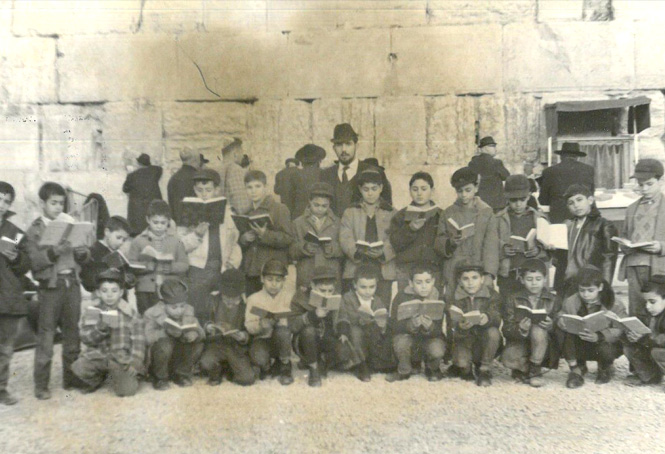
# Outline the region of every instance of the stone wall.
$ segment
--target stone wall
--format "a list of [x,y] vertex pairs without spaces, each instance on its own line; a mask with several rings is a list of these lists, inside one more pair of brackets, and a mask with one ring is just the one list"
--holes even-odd
[[0,0],[0,178],[14,183],[19,191],[16,208],[23,226],[37,213],[36,190],[44,180],[64,182],[81,193],[102,192],[115,213],[124,213],[126,201],[120,189],[125,176],[124,165],[143,151],[166,168],[163,184],[179,165],[177,152],[186,146],[204,153],[218,167],[219,149],[234,136],[242,137],[255,164],[271,176],[305,143],[314,142],[328,149],[327,165],[335,157],[329,142],[335,123],[349,121],[360,134],[359,155],[379,157],[396,189],[396,206],[407,203],[406,183],[411,173],[422,168],[435,174],[439,203],[448,204],[453,196],[447,181],[453,171],[474,156],[476,135],[494,135],[502,158],[513,171],[519,171],[523,152],[546,149],[544,104],[563,100],[593,99],[642,94],[652,98],[652,127],[640,135],[643,154],[664,158],[665,110],[662,91],[665,87],[665,1],[497,0],[217,1],[96,0],[62,1]]

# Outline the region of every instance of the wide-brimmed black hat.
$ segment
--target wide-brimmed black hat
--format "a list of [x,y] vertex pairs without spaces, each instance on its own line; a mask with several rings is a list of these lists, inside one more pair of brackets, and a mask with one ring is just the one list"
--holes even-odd
[[479,143],[479,148],[483,148],[483,147],[492,145],[496,146],[497,144],[493,138],[494,137],[488,136],[486,136],[481,139]]
[[307,144],[297,151],[295,155],[295,159],[302,163],[310,163],[319,162],[326,158],[326,152],[323,148],[318,146],[314,144]]
[[555,153],[561,155],[565,155],[583,157],[587,156],[586,152],[581,151],[579,144],[570,142],[564,142],[560,150],[556,150]]
[[344,143],[351,141],[356,142],[358,141],[358,134],[354,130],[351,125],[347,123],[335,125],[334,132],[334,136],[330,141],[335,144]]

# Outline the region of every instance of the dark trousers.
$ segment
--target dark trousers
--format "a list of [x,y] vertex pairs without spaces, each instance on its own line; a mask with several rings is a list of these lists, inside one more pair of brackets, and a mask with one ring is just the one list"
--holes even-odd
[[60,327],[62,338],[63,386],[67,387],[77,383],[71,369],[72,363],[78,358],[80,351],[80,343],[78,323],[81,311],[81,303],[80,284],[76,279],[69,277],[58,277],[55,288],[40,288],[38,293],[39,303],[39,317],[37,339],[37,345],[35,350],[33,378],[36,390],[48,389],[50,378],[54,339],[56,329]]
[[381,332],[378,326],[374,322],[363,326],[351,326],[350,340],[355,349],[361,353],[361,357],[372,370],[377,371],[387,371],[396,368],[396,360],[393,352],[392,341],[390,336]]
[[253,338],[249,349],[250,361],[264,372],[270,370],[271,359],[275,358],[284,363],[290,361],[291,355],[291,333],[287,327],[279,326],[274,327],[271,337],[265,338]]
[[141,316],[151,307],[159,302],[159,298],[157,292],[142,292],[136,291],[136,297],[137,309]]
[[201,369],[207,372],[210,379],[220,380],[225,368],[229,368],[232,375],[232,381],[240,385],[249,385],[253,384],[256,378],[249,356],[247,347],[240,345],[234,340],[221,338],[223,339],[213,340],[206,345],[200,360]]
[[203,269],[189,266],[188,274],[189,288],[188,299],[188,303],[194,307],[196,316],[202,326],[210,321],[212,302],[211,292],[219,289],[219,283],[221,279],[221,275],[219,262]]
[[401,374],[411,374],[414,362],[420,363],[423,358],[427,368],[431,371],[438,370],[445,353],[445,343],[442,337],[425,337],[421,335],[403,334],[396,334],[393,338],[393,347],[398,363],[398,372]]
[[565,294],[565,275],[567,266],[568,254],[568,250],[557,249],[552,252],[553,262],[556,268],[553,287],[559,296]]
[[194,363],[199,359],[203,350],[203,344],[200,340],[190,343],[185,343],[168,336],[157,341],[150,348],[151,358],[150,371],[154,378],[158,380],[167,380],[171,377],[180,378],[191,378]]
[[584,341],[578,336],[558,330],[558,335],[560,339],[559,343],[562,347],[562,355],[567,362],[576,361],[597,361],[599,369],[605,369],[609,367],[613,364],[614,360],[621,356],[623,352],[622,347],[620,342],[611,343],[604,341],[593,343]]
[[623,348],[624,353],[627,358],[634,369],[636,375],[645,383],[655,379],[661,379],[665,370],[665,348],[648,348],[647,346],[637,343],[626,343]]
[[327,367],[335,367],[340,361],[342,354],[342,347],[340,342],[330,334],[321,336],[318,329],[313,326],[306,326],[298,333],[294,335],[293,343],[295,351],[305,365],[309,366],[323,359]]
[[472,329],[462,335],[456,335],[453,339],[453,363],[463,370],[469,370],[472,364],[480,364],[481,368],[486,369],[490,368],[499,348],[501,344],[501,336],[498,328],[494,327],[490,327],[485,329]]
[[102,385],[108,375],[111,375],[112,387],[116,395],[120,397],[124,397],[133,396],[139,390],[139,382],[135,366],[126,366],[118,363],[111,359],[90,359],[82,357],[76,360],[72,366],[73,371],[79,379],[91,387],[97,387]]
[[629,289],[628,293],[629,299],[629,315],[638,317],[642,322],[647,323],[649,317],[645,307],[646,303],[641,292],[641,288],[650,280],[650,266],[632,266],[630,267],[626,267],[626,277]]
[[532,325],[528,337],[521,339],[512,339],[508,340],[501,356],[502,363],[508,368],[524,372],[528,372],[529,368],[529,363],[540,366],[545,359],[550,343],[550,334],[545,330],[538,326]]
[[0,392],[6,391],[10,374],[10,364],[14,350],[14,344],[18,334],[18,327],[21,316],[0,315]]

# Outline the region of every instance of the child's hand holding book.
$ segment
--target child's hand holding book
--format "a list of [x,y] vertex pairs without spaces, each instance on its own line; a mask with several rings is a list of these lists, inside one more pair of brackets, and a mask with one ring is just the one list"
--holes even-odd
[[529,334],[532,324],[531,319],[527,317],[525,317],[520,321],[519,326],[519,330],[523,337],[527,337]]
[[626,330],[626,336],[629,342],[634,343],[640,340],[644,335],[630,330]]
[[316,308],[315,313],[317,317],[321,319],[325,318],[328,314],[329,312],[327,309],[323,308]]
[[274,326],[276,322],[276,320],[272,318],[268,317],[264,317],[260,319],[260,326],[263,331],[267,331],[271,330]]
[[168,336],[175,338],[179,338],[182,336],[182,332],[176,328],[167,324],[165,324],[165,331]]
[[598,333],[594,333],[587,330],[583,330],[579,335],[580,339],[586,342],[595,343],[599,341],[599,337]]
[[459,328],[463,330],[467,330],[471,329],[474,325],[471,321],[464,319],[460,321],[459,320],[458,327]]
[[199,238],[203,238],[208,231],[209,225],[209,223],[205,222],[200,222],[194,230],[194,232]]
[[246,232],[240,237],[240,242],[244,244],[250,244],[256,240],[257,238],[257,234],[254,230],[250,230]]
[[421,217],[423,218],[418,218],[413,220],[409,222],[409,226],[411,230],[416,231],[420,230],[425,224],[426,223],[428,219],[425,217]]
[[537,325],[541,328],[547,331],[551,331],[553,327],[553,320],[548,316],[546,316],[545,320],[542,321]]
[[53,253],[57,256],[58,256],[62,255],[71,251],[72,249],[71,243],[67,240],[62,240],[55,246],[53,246]]
[[310,256],[314,256],[320,247],[310,242],[305,242],[304,248],[303,248],[305,253]]
[[195,331],[188,331],[184,333],[183,332],[182,336],[182,340],[186,343],[191,343],[197,340],[200,334]]

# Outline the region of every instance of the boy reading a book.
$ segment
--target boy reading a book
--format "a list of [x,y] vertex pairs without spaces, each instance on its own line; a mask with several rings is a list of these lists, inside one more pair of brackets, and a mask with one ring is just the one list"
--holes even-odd
[[[451,184],[455,189],[458,198],[452,205],[445,209],[440,218],[435,245],[436,251],[445,258],[443,269],[444,283],[447,287],[446,294],[452,297],[456,287],[455,271],[457,263],[465,259],[484,264],[487,284],[496,277],[499,266],[499,244],[497,222],[491,207],[484,202],[477,196],[478,186],[478,174],[469,168],[465,167],[454,172],[451,178]],[[460,227],[471,226],[461,231],[453,227],[451,220]]]
[[294,240],[290,247],[290,257],[296,261],[296,284],[299,289],[304,289],[309,285],[313,269],[318,266],[326,266],[338,270],[337,288],[341,286],[341,273],[339,272],[343,255],[339,241],[340,219],[335,215],[330,207],[334,196],[332,188],[328,183],[316,183],[312,185],[309,195],[309,203],[303,214],[293,221],[294,233]]
[[[334,308],[332,304],[328,307],[327,298],[334,297],[336,273],[334,269],[323,266],[314,269],[310,286],[306,291],[298,290],[295,295],[291,304],[291,314],[288,319],[289,328],[293,334],[293,344],[295,353],[299,356],[301,363],[309,369],[308,385],[314,387],[322,386],[321,377],[327,375],[327,370],[349,358],[341,358],[342,346],[335,333],[334,329],[341,301],[341,297],[337,300],[338,306]],[[357,366],[360,360],[350,366]]]
[[376,296],[376,290],[379,279],[380,270],[373,265],[362,265],[356,268],[353,284],[353,289],[343,295],[341,306],[336,323],[335,328],[341,342],[345,344],[350,341],[355,351],[359,353],[361,362],[356,369],[356,375],[361,381],[366,382],[371,381],[371,371],[387,371],[395,368],[395,362],[392,349],[392,341],[388,327],[388,313],[386,305]]
[[[346,209],[342,217],[340,228],[340,245],[346,257],[343,274],[344,283],[343,288],[346,292],[351,289],[355,269],[359,264],[368,263],[379,267],[381,271],[381,279],[378,284],[376,295],[388,304],[391,299],[392,283],[396,279],[395,260],[395,252],[390,242],[388,230],[395,210],[380,197],[383,189],[383,173],[378,169],[371,167],[358,174],[356,178],[361,197],[361,201],[354,204]],[[363,246],[358,242],[363,242],[376,245],[373,247]]]
[[245,317],[246,305],[244,299],[245,283],[245,276],[241,271],[232,268],[226,270],[222,273],[219,287],[220,293],[216,298],[210,318],[210,322],[205,325],[207,340],[205,348],[200,360],[201,369],[209,374],[208,385],[215,386],[221,384],[224,371],[228,371],[234,383],[245,386],[252,385],[256,378],[248,353],[249,335],[245,328]]
[[551,338],[554,327],[553,321],[560,309],[559,299],[547,289],[548,272],[546,264],[540,260],[531,258],[522,262],[519,271],[519,278],[524,288],[510,295],[503,307],[503,334],[506,340],[506,346],[502,353],[501,360],[504,365],[512,370],[511,376],[517,380],[535,387],[540,387],[544,385],[541,367],[553,342]]
[[251,361],[259,370],[260,378],[264,379],[271,368],[271,360],[275,358],[274,369],[279,375],[279,382],[283,385],[289,385],[293,382],[291,362],[291,333],[289,329],[287,318],[290,313],[290,308],[293,292],[284,289],[287,272],[286,264],[278,260],[271,259],[264,264],[261,271],[262,290],[251,295],[247,299],[247,306],[245,314],[245,327],[252,338],[249,352]]
[[499,242],[499,265],[497,282],[503,301],[507,301],[512,294],[522,290],[522,282],[519,278],[519,270],[522,263],[531,258],[538,258],[545,263],[549,263],[549,257],[545,247],[539,244],[536,239],[536,227],[537,219],[543,216],[536,210],[528,206],[528,202],[530,195],[530,181],[525,175],[512,175],[507,178],[504,191],[509,205],[496,214]]
[[[628,378],[626,384],[633,386],[639,386],[661,383],[665,369],[665,276],[656,276],[653,281],[646,284],[642,290],[642,296],[646,302],[645,308],[649,315],[646,323],[651,333],[640,333],[626,329],[623,341],[623,352],[634,368],[635,374]],[[659,282],[655,282],[655,278],[659,278]]]
[[587,371],[586,361],[597,361],[598,365],[596,384],[605,384],[611,380],[611,368],[614,360],[622,355],[622,347],[620,341],[621,329],[611,325],[607,317],[601,318],[592,325],[583,329],[572,329],[569,325],[573,322],[567,320],[566,315],[586,317],[596,313],[603,314],[611,312],[620,318],[626,317],[626,312],[622,303],[615,301],[614,292],[597,268],[590,266],[586,266],[581,269],[575,279],[578,287],[578,291],[563,301],[561,310],[557,318],[557,343],[562,347],[562,354],[569,366],[570,370],[565,386],[572,389],[584,386],[584,376]]
[[0,242],[2,246],[0,250],[0,404],[9,405],[17,404],[18,400],[6,390],[10,375],[10,365],[14,350],[15,341],[19,333],[19,322],[23,316],[28,315],[28,305],[23,293],[22,280],[30,269],[30,265],[26,240],[23,232],[8,220],[14,213],[9,210],[15,198],[15,191],[12,185],[0,180]]
[[653,276],[665,274],[665,201],[662,193],[663,183],[663,164],[655,159],[640,159],[636,165],[633,177],[637,179],[638,187],[636,192],[642,196],[626,209],[626,219],[620,236],[634,243],[649,243],[641,248],[631,248],[620,246],[625,255],[624,259],[621,264],[620,277],[628,281],[629,291],[629,315],[641,318],[644,322],[648,315],[644,308],[645,302],[641,294],[641,289]]
[[99,299],[86,309],[80,321],[81,339],[86,348],[72,366],[72,371],[86,386],[81,390],[85,393],[91,393],[102,387],[108,374],[111,376],[113,389],[116,395],[122,397],[135,395],[139,388],[138,374],[144,374],[144,363],[146,346],[144,324],[138,313],[122,298],[124,278],[121,271],[110,269],[99,274],[96,295]]
[[410,273],[410,268],[418,263],[427,262],[438,268],[441,264],[441,258],[434,248],[439,221],[443,210],[437,206],[431,199],[434,186],[433,178],[429,173],[420,171],[412,175],[409,184],[409,191],[412,201],[407,207],[397,212],[391,220],[390,233],[390,241],[395,251],[396,273],[399,289],[403,290],[408,284]]
[[[398,362],[397,374],[389,374],[385,379],[389,381],[400,381],[410,378],[414,363],[419,367],[424,360],[426,377],[430,381],[438,381],[442,379],[443,375],[440,368],[445,351],[444,335],[442,329],[444,314],[444,303],[439,298],[439,293],[435,286],[436,280],[436,273],[430,264],[424,263],[411,266],[409,285],[397,294],[391,305],[390,321],[393,338],[393,349]],[[409,304],[418,309],[407,313],[406,308]],[[430,307],[426,309],[425,302]]]
[[564,296],[568,296],[576,291],[574,278],[579,270],[586,265],[591,265],[601,270],[603,277],[608,283],[612,283],[618,252],[618,245],[611,239],[617,235],[617,229],[611,222],[602,217],[594,202],[595,200],[591,191],[586,185],[578,184],[572,184],[563,195],[567,202],[567,206],[573,218],[565,221],[568,231],[568,242],[569,246],[565,271],[564,288],[558,289]]
[[170,379],[178,386],[187,387],[192,385],[192,372],[193,366],[200,356],[203,350],[204,332],[195,316],[194,309],[188,302],[188,287],[183,281],[173,278],[167,278],[159,288],[160,301],[145,312],[144,317],[145,322],[146,338],[150,353],[150,370],[153,380],[153,387],[157,390],[164,390],[169,388]]
[[45,400],[51,397],[49,386],[54,337],[57,327],[62,332],[63,388],[68,389],[76,386],[77,382],[71,370],[71,366],[80,353],[80,344],[78,324],[80,316],[81,294],[78,275],[82,264],[88,260],[90,250],[84,246],[73,248],[69,241],[63,240],[54,246],[41,246],[40,242],[49,224],[56,219],[72,223],[74,218],[64,213],[67,194],[62,186],[53,182],[46,182],[41,187],[38,193],[43,214],[33,222],[26,232],[28,253],[33,278],[39,282],[38,298],[39,302],[39,320],[34,365],[34,374],[35,394],[38,399]]
[[247,193],[251,202],[251,208],[247,216],[268,215],[270,222],[264,223],[249,222],[249,230],[241,232],[239,243],[243,251],[243,269],[247,277],[247,285],[246,294],[250,295],[262,289],[261,276],[261,269],[268,260],[275,259],[287,265],[289,247],[293,240],[293,229],[288,208],[274,199],[268,192],[266,175],[262,171],[253,170],[246,173],[244,180]]
[[183,244],[177,236],[169,231],[169,225],[171,218],[169,206],[164,200],[153,200],[148,207],[147,216],[148,227],[131,241],[128,258],[132,263],[138,263],[146,268],[139,274],[136,288],[137,311],[142,315],[159,301],[158,291],[159,287],[164,281],[166,277],[184,277],[189,267],[187,254]]
[[[112,216],[107,222],[104,228],[104,237],[93,244],[90,250],[90,258],[81,269],[81,282],[84,288],[89,292],[95,292],[97,276],[108,268],[117,267],[109,265],[107,260],[113,252],[118,251],[128,240],[131,229],[127,220],[120,216]],[[125,269],[124,277],[128,280],[125,284],[125,289],[131,288],[135,283],[135,276],[127,269]]]
[[492,377],[491,366],[501,343],[501,335],[498,329],[501,323],[500,308],[500,296],[490,287],[485,284],[484,268],[482,264],[467,260],[458,263],[456,269],[457,280],[458,284],[453,297],[448,303],[448,310],[452,326],[453,362],[454,367],[450,374],[459,374],[460,378],[470,381],[474,379],[472,365],[476,370],[476,384],[483,387],[490,386]]
[[[223,223],[218,223],[222,215],[208,216],[207,220],[197,219],[188,215],[189,211],[188,203],[185,199],[181,205],[183,214],[182,218],[183,222],[195,222],[195,224],[178,226],[178,232],[188,254],[189,266],[187,276],[190,283],[189,300],[194,308],[196,316],[203,325],[209,321],[210,309],[212,303],[210,294],[218,287],[221,273],[228,268],[239,268],[242,261],[242,252],[238,243],[239,233],[231,217],[230,203],[220,199],[218,208],[223,211]],[[218,173],[211,169],[201,169],[193,175],[194,192],[197,198],[205,202],[215,198],[219,195],[220,177]]]

